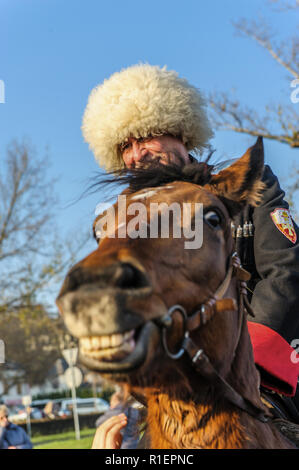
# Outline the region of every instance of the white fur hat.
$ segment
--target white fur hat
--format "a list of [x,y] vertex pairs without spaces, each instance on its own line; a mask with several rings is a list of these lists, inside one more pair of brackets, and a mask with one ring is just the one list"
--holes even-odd
[[208,141],[213,135],[205,110],[205,102],[199,90],[188,83],[186,79],[179,78],[175,71],[167,71],[165,67],[152,66],[147,64],[140,64],[128,68],[116,73],[92,90],[85,111],[83,118],[82,132],[85,139],[89,144],[99,164],[108,170],[121,169],[124,165],[119,148],[120,144],[126,141],[130,137],[138,138],[168,134],[181,138],[188,151],[193,150],[196,154],[209,145]]

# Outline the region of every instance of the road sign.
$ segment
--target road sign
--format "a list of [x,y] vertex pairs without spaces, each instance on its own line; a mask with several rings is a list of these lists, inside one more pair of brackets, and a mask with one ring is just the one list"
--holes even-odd
[[5,346],[4,341],[0,339],[0,364],[6,363],[5,362]]
[[26,407],[30,406],[32,402],[32,397],[30,395],[26,395],[22,397],[22,404]]
[[75,365],[77,361],[78,353],[78,348],[72,348],[70,349],[64,349],[62,352],[64,358],[70,367]]
[[[76,367],[72,366],[65,370],[64,377],[65,382],[69,388],[71,388],[72,393],[73,409],[74,424],[75,428],[76,439],[80,440],[80,428],[78,414],[77,410],[76,395],[76,387],[80,386],[82,382],[83,376],[83,375],[80,369]],[[72,360],[74,356],[71,356]]]
[[81,384],[83,379],[83,375],[81,371],[78,367],[69,367],[64,373],[64,378],[66,385],[70,388],[74,387],[72,386],[79,387]]

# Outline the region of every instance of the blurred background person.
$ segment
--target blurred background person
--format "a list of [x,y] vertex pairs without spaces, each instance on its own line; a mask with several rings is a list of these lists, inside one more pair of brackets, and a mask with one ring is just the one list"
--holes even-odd
[[0,449],[29,449],[34,448],[27,434],[23,428],[15,424],[10,422],[8,418],[8,408],[4,405],[0,405]]
[[59,416],[59,407],[58,403],[52,402],[54,401],[49,401],[44,408],[43,411],[44,416],[51,419],[54,419]]

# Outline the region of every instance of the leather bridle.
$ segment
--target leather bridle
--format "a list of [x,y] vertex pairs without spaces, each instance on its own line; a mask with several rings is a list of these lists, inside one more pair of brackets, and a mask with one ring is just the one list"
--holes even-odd
[[[180,359],[186,353],[191,360],[192,365],[197,372],[220,391],[222,396],[234,405],[264,423],[268,421],[270,416],[265,410],[258,407],[250,401],[242,396],[219,374],[210,361],[203,349],[199,349],[190,337],[191,332],[206,324],[216,313],[220,313],[226,311],[238,311],[239,315],[238,338],[236,345],[238,345],[240,338],[246,310],[250,315],[254,316],[247,298],[247,292],[246,283],[250,278],[250,274],[242,268],[238,254],[235,252],[230,256],[228,269],[224,279],[212,297],[198,307],[194,313],[188,316],[184,307],[177,304],[170,307],[167,313],[154,321],[162,330],[162,342],[166,353],[171,359],[176,360]],[[173,320],[172,316],[174,312],[179,312],[183,318],[184,332],[182,342],[177,352],[171,352],[168,347],[167,342],[167,331],[172,326]],[[230,284],[233,277],[236,277],[238,282],[240,303],[238,308],[236,300],[232,298],[223,298]]]

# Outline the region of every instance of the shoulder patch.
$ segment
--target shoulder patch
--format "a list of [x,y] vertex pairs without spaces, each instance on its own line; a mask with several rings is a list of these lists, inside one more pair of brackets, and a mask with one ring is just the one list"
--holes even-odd
[[270,214],[272,219],[272,220],[281,233],[287,238],[294,244],[295,244],[297,240],[297,236],[292,220],[289,210],[282,208],[277,208]]

